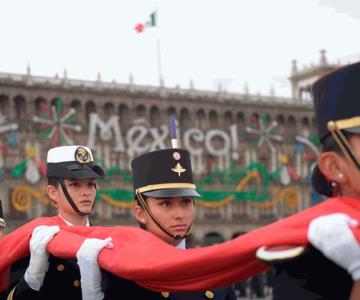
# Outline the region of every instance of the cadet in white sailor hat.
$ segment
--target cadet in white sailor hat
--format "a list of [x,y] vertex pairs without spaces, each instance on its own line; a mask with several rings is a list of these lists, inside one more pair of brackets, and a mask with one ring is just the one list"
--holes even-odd
[[[96,179],[104,177],[104,172],[102,168],[94,163],[93,156],[90,149],[84,146],[61,146],[50,149],[47,156],[47,173],[48,181],[47,192],[50,199],[57,208],[58,216],[52,217],[58,226],[39,226],[34,229],[29,245],[30,255],[17,263],[11,270],[9,288],[7,299],[80,299],[84,298],[80,286],[80,276],[79,269],[75,261],[61,259],[48,254],[46,246],[59,231],[61,226],[90,226],[88,216],[92,213],[96,195]],[[102,241],[104,247],[110,243],[110,238]]]
[[59,216],[68,222],[74,225],[84,225],[89,221],[87,216],[91,215],[95,203],[96,187],[96,179],[103,178],[105,174],[102,168],[94,163],[93,156],[90,149],[84,146],[61,146],[49,150],[47,157],[47,171],[48,183],[47,192],[50,198],[54,203],[58,210]]

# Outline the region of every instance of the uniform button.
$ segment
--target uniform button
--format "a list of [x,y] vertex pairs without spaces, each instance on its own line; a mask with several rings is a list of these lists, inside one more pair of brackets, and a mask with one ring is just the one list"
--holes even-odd
[[212,291],[208,290],[205,292],[205,297],[208,299],[213,299],[214,297],[214,293]]
[[57,270],[61,272],[62,271],[64,270],[64,265],[63,264],[59,264],[58,266],[57,264]]
[[73,284],[75,287],[79,287],[80,285],[80,281],[79,280],[75,280],[73,283]]
[[170,297],[170,293],[168,292],[161,292],[162,297],[165,298],[169,298]]

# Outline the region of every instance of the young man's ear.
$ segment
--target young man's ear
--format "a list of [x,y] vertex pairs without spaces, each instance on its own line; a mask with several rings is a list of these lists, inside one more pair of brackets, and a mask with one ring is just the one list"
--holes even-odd
[[138,205],[136,205],[134,209],[135,219],[136,217],[137,221],[143,224],[147,224],[147,216],[144,210]]
[[326,151],[328,152],[323,152],[319,154],[318,161],[318,166],[320,170],[327,180],[330,182],[344,183],[347,179],[346,164],[345,158],[335,152],[331,151]]
[[52,185],[48,185],[47,188],[47,193],[49,197],[51,202],[52,202],[55,207],[57,207],[57,202],[58,198],[57,195],[57,191],[56,187],[55,187]]

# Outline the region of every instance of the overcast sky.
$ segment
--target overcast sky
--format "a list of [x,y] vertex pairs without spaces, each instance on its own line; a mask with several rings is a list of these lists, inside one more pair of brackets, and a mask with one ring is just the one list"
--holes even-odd
[[[360,57],[359,31],[360,27],[360,1],[354,0],[167,0],[0,0],[0,72],[25,73],[28,62],[34,75],[62,76],[65,68],[69,78],[96,80],[99,71],[103,81],[128,82],[130,72],[137,84],[159,85],[157,41],[160,40],[161,68],[166,86],[188,88],[191,79],[196,89],[216,90],[219,81],[230,91],[242,93],[246,82],[251,92],[268,95],[272,85],[277,96],[290,96],[290,86],[287,79],[290,73],[292,60],[297,59],[299,68],[319,61],[319,50],[326,49],[329,62],[355,60]],[[157,6],[159,20],[157,28],[149,28],[139,35],[134,29],[136,24],[147,20]]]

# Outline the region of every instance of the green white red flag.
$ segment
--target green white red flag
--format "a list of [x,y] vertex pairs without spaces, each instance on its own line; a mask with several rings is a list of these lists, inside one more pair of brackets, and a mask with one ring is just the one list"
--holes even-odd
[[144,21],[146,22],[137,23],[134,28],[137,33],[141,33],[145,31],[144,30],[148,28],[155,27],[157,26],[157,13],[158,12],[154,11],[149,15],[148,20]]

